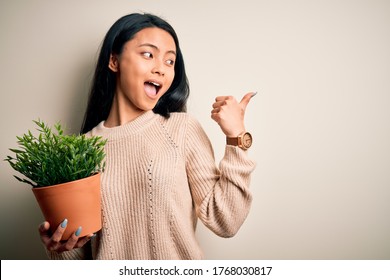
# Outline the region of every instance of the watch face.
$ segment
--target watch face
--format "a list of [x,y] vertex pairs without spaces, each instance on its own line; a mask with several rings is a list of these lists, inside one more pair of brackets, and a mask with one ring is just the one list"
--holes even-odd
[[247,133],[244,134],[242,138],[242,142],[243,148],[244,146],[247,150],[250,146],[251,148],[252,142],[252,138],[251,134],[247,132]]

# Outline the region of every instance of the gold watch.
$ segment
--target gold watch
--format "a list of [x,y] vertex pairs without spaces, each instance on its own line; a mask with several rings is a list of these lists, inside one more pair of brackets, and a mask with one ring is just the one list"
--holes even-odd
[[240,147],[241,149],[246,150],[250,148],[252,144],[252,137],[250,133],[249,132],[245,132],[237,137],[226,137],[226,141],[227,145],[231,145]]

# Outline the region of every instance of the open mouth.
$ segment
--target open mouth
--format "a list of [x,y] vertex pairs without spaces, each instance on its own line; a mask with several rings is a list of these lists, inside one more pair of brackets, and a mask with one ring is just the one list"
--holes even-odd
[[162,85],[156,82],[152,81],[147,81],[144,83],[144,87],[146,92],[149,96],[153,97],[157,95],[162,86]]

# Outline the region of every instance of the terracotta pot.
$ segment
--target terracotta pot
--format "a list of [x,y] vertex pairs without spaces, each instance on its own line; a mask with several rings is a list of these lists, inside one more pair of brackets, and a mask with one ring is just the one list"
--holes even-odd
[[100,177],[100,172],[98,174],[78,180],[66,183],[51,186],[35,188],[32,189],[43,214],[45,218],[50,224],[53,233],[65,218],[68,220],[67,227],[63,235],[62,240],[67,240],[81,225],[82,229],[79,238],[98,231],[102,228],[101,215]]

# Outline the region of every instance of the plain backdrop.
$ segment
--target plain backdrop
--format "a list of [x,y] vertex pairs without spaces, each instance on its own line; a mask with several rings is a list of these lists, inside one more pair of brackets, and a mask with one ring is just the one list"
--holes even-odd
[[178,33],[191,86],[188,112],[198,118],[213,143],[217,163],[222,158],[225,144],[224,134],[210,117],[211,105],[217,95],[232,95],[239,99],[248,91],[259,91],[247,107],[246,128],[253,134],[254,144],[248,154],[258,163],[251,182],[254,198],[250,215],[236,236],[230,239],[224,239],[216,236],[199,223],[197,234],[207,259],[390,259],[390,1],[382,0],[297,0],[186,1],[174,0],[155,1],[97,0],[72,1],[34,0],[0,0],[0,110],[1,128],[0,149],[0,259],[45,259],[46,255],[40,242],[37,229],[43,218],[29,186],[18,182],[11,176],[15,173],[3,159],[9,154],[8,148],[16,147],[16,136],[35,128],[31,120],[40,118],[50,124],[60,121],[73,133],[79,130],[87,101],[88,89],[100,43],[108,29],[120,17],[131,12],[151,12],[168,20]]

